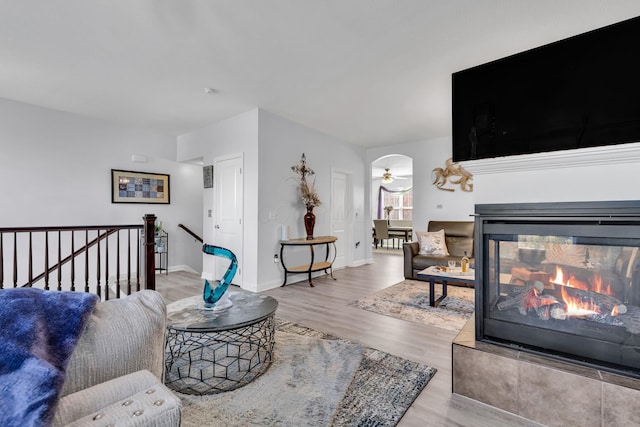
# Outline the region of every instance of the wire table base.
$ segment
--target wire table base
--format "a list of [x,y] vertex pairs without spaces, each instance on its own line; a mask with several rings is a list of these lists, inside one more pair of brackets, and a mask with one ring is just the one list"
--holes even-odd
[[267,371],[272,362],[275,332],[274,314],[261,321],[247,326],[220,332],[188,332],[169,328],[167,337],[165,383],[174,390],[182,393],[199,395],[212,394],[235,389],[244,386]]

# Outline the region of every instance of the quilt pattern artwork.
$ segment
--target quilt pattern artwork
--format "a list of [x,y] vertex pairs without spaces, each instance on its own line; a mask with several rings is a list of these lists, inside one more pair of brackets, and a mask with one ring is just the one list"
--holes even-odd
[[163,174],[156,174],[140,172],[112,170],[112,202],[117,203],[169,203],[169,175]]
[[164,198],[164,186],[162,181],[160,180],[145,178],[137,178],[121,176],[119,179],[119,197],[148,198]]

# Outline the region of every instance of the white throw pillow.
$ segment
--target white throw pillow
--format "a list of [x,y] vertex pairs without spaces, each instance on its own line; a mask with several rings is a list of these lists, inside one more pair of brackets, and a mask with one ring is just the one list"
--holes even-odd
[[420,251],[418,252],[422,255],[449,255],[445,240],[444,229],[434,232],[417,232]]

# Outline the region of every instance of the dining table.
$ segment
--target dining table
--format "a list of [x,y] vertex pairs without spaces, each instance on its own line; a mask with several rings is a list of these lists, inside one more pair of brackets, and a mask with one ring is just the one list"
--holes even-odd
[[410,226],[388,226],[388,231],[391,238],[401,236],[405,242],[411,241],[412,237],[413,228]]
[[[411,241],[413,232],[413,226],[392,226],[390,225],[387,227],[390,239],[401,238],[405,242]],[[375,227],[372,227],[373,234],[375,237]],[[376,243],[374,237],[374,244]]]

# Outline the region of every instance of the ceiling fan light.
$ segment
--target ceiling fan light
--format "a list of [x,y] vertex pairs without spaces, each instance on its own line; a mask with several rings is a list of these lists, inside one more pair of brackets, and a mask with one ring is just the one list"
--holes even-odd
[[387,184],[392,183],[393,181],[393,177],[391,173],[389,172],[389,168],[385,168],[385,173],[383,173],[382,178],[382,183]]

